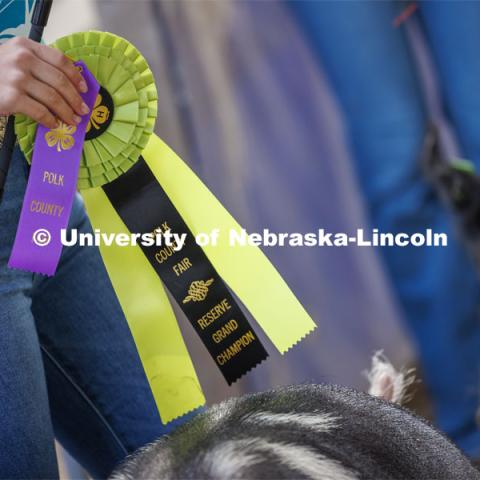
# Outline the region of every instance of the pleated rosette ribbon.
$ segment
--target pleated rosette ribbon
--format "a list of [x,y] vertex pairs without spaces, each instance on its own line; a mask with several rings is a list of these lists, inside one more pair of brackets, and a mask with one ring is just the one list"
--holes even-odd
[[[203,404],[205,398],[164,288],[167,288],[194,328],[228,383],[232,383],[268,356],[265,348],[232,293],[237,296],[275,347],[283,354],[314,329],[315,324],[276,270],[257,246],[230,246],[229,231],[241,231],[240,226],[186,164],[153,133],[157,110],[157,93],[152,73],[145,59],[129,42],[113,34],[94,31],[70,35],[57,40],[54,45],[74,60],[82,60],[101,86],[90,119],[78,173],[78,187],[84,199],[93,228],[105,233],[123,234],[156,232],[163,235],[168,231],[185,234],[185,246],[177,251],[151,246],[100,246],[102,257],[132,333],[163,422],[167,422]],[[19,115],[15,124],[20,146],[28,159],[32,157],[36,128],[35,122]],[[219,228],[220,234],[216,245],[197,246],[194,236]],[[210,365],[196,367],[210,369]]]

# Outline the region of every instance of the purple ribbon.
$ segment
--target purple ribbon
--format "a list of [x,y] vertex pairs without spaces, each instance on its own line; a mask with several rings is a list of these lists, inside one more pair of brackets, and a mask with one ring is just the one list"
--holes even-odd
[[[67,228],[76,189],[79,168],[87,126],[90,119],[90,113],[83,116],[81,122],[75,127],[61,123],[54,131],[40,125],[37,129],[31,168],[14,244],[8,266],[50,276],[54,274],[62,253],[61,230]],[[81,96],[92,112],[100,86],[82,61],[74,64],[80,68],[88,87],[88,92]]]

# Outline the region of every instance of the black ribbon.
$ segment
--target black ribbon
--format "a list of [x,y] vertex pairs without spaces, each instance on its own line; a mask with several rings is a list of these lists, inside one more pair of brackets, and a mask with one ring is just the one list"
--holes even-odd
[[268,354],[232,295],[202,249],[196,242],[193,235],[144,160],[140,158],[127,172],[115,180],[103,186],[105,193],[130,232],[142,234],[169,230],[173,233],[187,235],[185,244],[182,249],[176,252],[169,246],[149,246],[140,245],[144,253],[163,282],[184,312],[224,376],[229,385],[266,358]]

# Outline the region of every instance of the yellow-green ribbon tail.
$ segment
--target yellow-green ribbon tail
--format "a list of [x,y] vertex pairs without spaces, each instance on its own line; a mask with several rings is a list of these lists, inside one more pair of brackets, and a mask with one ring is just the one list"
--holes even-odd
[[[140,248],[136,246],[120,247],[114,243],[110,246],[100,245],[101,255],[132,334],[163,423],[167,423],[180,416],[203,405],[205,401],[203,393],[172,308],[161,281]],[[130,233],[112,206],[101,187],[83,191],[82,193],[93,228],[99,228],[107,234]]]
[[142,154],[149,167],[194,235],[220,229],[220,234],[217,246],[209,245],[202,247],[219,274],[245,305],[279,351],[284,353],[314,329],[316,325],[275,268],[261,250],[254,246],[231,246],[229,240],[230,229],[240,232],[241,227],[195,174],[163,141],[153,134]]

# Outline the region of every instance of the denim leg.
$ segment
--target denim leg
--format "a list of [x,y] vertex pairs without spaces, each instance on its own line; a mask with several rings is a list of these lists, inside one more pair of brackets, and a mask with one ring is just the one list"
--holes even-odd
[[4,197],[0,207],[0,446],[0,479],[47,479],[58,478],[58,471],[54,447],[54,435],[50,415],[43,363],[33,317],[30,308],[31,302],[28,293],[32,285],[32,274],[8,269],[7,264],[15,235],[26,183],[23,157],[16,152],[8,177]]
[[[17,151],[13,160],[3,201],[0,206],[0,440],[2,446],[0,457],[0,478],[58,478],[58,471],[54,447],[54,434],[93,477],[106,478],[117,464],[132,452],[175,428],[192,415],[187,416],[165,426],[161,423],[153,397],[128,326],[117,300],[97,249],[73,247],[64,248],[56,276],[50,278],[8,269],[7,264],[13,243],[26,184],[23,156]],[[69,225],[83,232],[92,230],[80,200],[76,197]]]
[[[480,171],[480,59],[478,53],[480,42],[480,2],[446,1],[444,2],[423,2],[421,10],[422,16],[443,84],[443,91],[446,102],[446,108],[455,129],[465,156],[474,162],[477,170]],[[476,385],[472,388],[477,394],[477,406],[480,406],[479,394],[480,390],[480,320],[476,318],[476,327],[465,333],[472,336],[472,348],[464,354],[470,354],[471,367],[476,366]],[[462,442],[468,450],[475,450],[478,457],[480,457],[480,429],[471,424],[469,430],[463,433]]]
[[[56,275],[51,278],[36,276],[32,293],[32,308],[43,352],[55,434],[67,449],[94,477],[105,478],[126,455],[163,435],[179,424],[182,420],[163,426],[129,328],[114,292],[97,248],[72,246],[64,248]],[[91,227],[81,202],[77,196],[70,220],[70,228],[75,228],[82,232],[91,232]]]
[[480,43],[480,2],[444,1],[422,2],[420,10],[442,82],[442,90],[444,95],[447,111],[453,123],[465,155],[469,159],[475,162],[476,168],[480,172],[480,58],[478,54],[478,47]]
[[475,414],[479,400],[479,380],[480,330],[478,316],[479,283],[473,265],[456,237],[451,222],[423,178],[418,161],[426,121],[414,67],[402,29],[393,29],[392,22],[399,11],[395,2],[333,2],[289,2],[331,81],[344,112],[359,180],[367,199],[372,225],[382,231],[414,233],[430,228],[449,234],[449,245],[445,248],[383,248],[381,252],[404,310],[406,319],[418,347],[427,385],[432,395],[439,425],[470,455],[479,455],[478,448],[468,440],[475,428]]

